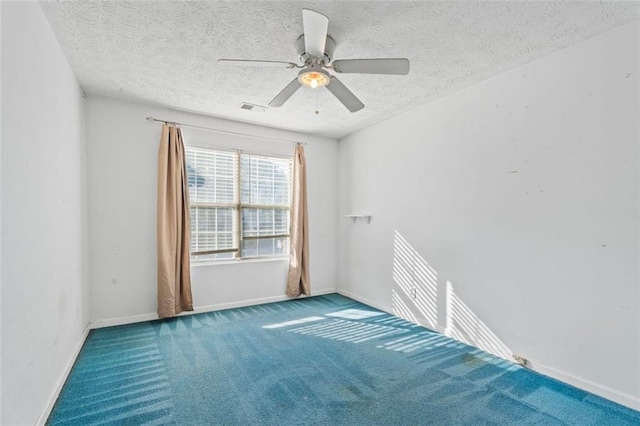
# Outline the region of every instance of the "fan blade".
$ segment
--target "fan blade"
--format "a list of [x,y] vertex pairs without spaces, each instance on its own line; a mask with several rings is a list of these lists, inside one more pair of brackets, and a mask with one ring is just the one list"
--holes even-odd
[[328,28],[328,17],[325,16],[317,12],[307,9],[302,9],[303,19],[304,37],[305,45],[305,49],[308,54],[312,56],[321,57],[324,55]]
[[358,111],[364,108],[364,104],[339,80],[332,75],[330,83],[326,87],[348,110],[353,113]]
[[381,59],[363,59],[337,60],[332,63],[332,66],[335,72],[342,73],[384,74],[391,75],[404,75],[408,74],[410,67],[409,60],[405,58],[385,58]]
[[271,61],[253,60],[231,59],[219,59],[217,62],[218,65],[229,66],[254,67],[282,68],[295,68],[296,64],[288,62]]
[[274,99],[269,102],[268,106],[273,107],[280,107],[299,89],[301,85],[297,78],[289,83]]

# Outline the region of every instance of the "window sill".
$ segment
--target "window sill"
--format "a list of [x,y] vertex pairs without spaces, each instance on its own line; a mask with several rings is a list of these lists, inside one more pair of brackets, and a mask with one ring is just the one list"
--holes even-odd
[[290,260],[288,256],[283,256],[283,257],[247,258],[239,259],[219,260],[215,260],[196,262],[191,262],[191,267],[212,266],[222,265],[239,264],[255,263],[274,262],[281,262]]

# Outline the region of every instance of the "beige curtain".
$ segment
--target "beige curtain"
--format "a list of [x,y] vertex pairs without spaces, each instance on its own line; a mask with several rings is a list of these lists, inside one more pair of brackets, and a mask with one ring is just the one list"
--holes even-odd
[[297,297],[303,294],[310,296],[309,265],[309,233],[307,203],[306,163],[303,146],[297,145],[295,149],[293,173],[293,186],[291,216],[290,249],[290,259],[286,295],[292,297]]
[[174,125],[163,124],[158,157],[157,220],[158,317],[163,318],[172,317],[183,311],[193,311],[190,276],[190,216],[188,196],[188,185],[186,172],[184,148],[181,130]]

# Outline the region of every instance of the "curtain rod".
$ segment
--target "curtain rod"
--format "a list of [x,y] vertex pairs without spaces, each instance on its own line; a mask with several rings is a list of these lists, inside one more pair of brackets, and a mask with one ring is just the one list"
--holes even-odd
[[167,124],[172,124],[180,126],[195,128],[226,134],[249,137],[260,139],[269,140],[279,142],[289,143],[301,145],[307,145],[307,142],[302,142],[283,139],[271,138],[272,137],[259,136],[245,133],[222,130],[209,127],[201,126],[158,119],[150,116],[145,119],[151,122],[159,122]]

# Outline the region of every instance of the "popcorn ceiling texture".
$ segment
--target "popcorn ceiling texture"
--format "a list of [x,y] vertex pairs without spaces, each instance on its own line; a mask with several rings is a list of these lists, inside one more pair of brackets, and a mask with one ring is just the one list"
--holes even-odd
[[[188,1],[138,2],[62,2],[40,3],[80,83],[86,92],[151,103],[167,107],[306,133],[338,138],[421,104],[469,86],[482,80],[638,18],[638,2],[582,2],[564,1],[542,2],[357,2],[348,1],[285,2],[259,1],[192,2]],[[329,16],[329,34],[336,40],[335,59],[406,57],[411,60],[411,72],[406,76],[340,74],[340,78],[365,105],[363,110],[352,114],[325,89],[302,88],[282,107],[259,112],[240,109],[241,102],[265,105],[287,84],[297,76],[297,70],[287,69],[218,67],[216,61],[221,58],[269,60],[298,62],[295,41],[302,32],[301,8],[309,8]],[[321,114],[315,115],[316,101]]]

